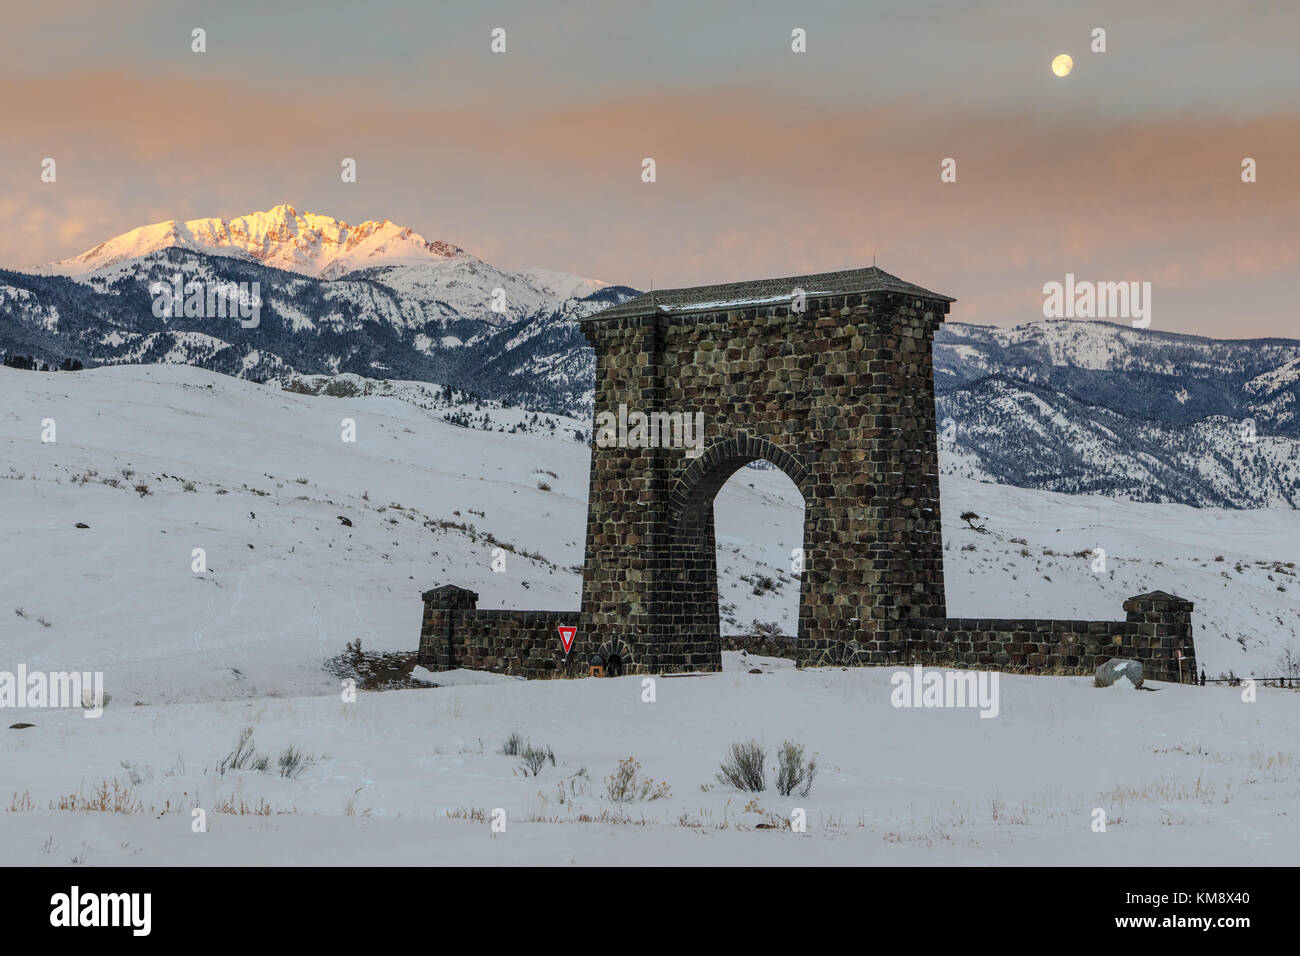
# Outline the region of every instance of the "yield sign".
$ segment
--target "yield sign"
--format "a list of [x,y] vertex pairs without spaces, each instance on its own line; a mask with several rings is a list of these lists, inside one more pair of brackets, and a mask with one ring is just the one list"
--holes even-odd
[[577,626],[557,626],[566,655],[570,652],[572,646],[576,635]]

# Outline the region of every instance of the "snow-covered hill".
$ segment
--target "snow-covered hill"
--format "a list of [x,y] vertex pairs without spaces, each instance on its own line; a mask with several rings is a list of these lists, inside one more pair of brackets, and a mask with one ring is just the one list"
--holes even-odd
[[[505,273],[469,257],[450,258],[432,281],[429,271],[398,266],[374,267],[332,281],[296,274],[244,259],[168,247],[73,279],[0,271],[0,353],[56,364],[71,358],[88,365],[152,363],[191,364],[257,381],[290,379],[296,374],[348,373],[369,378],[407,379],[450,384],[488,398],[527,404],[531,410],[590,414],[594,357],[573,320],[627,299],[635,290],[602,286],[584,297],[563,299],[518,274]],[[174,287],[177,275],[185,288],[200,290],[241,283],[260,303],[255,321],[155,309],[155,291]],[[565,284],[548,275],[563,292],[583,292],[592,284],[580,279]]]
[[1148,502],[1175,502],[1207,507],[1222,506],[1248,507],[1300,506],[1300,439],[1287,434],[1244,431],[1245,419],[1218,414],[1182,424],[1120,412],[1095,399],[1081,399],[1044,385],[1032,384],[997,374],[939,394],[936,402],[939,419],[952,425],[953,441],[946,446],[945,473],[1001,483],[1076,494],[1098,494]]
[[936,336],[935,385],[940,394],[994,376],[1052,389],[1087,404],[1103,407],[1132,418],[1178,426],[1194,423],[1215,415],[1240,420],[1250,419],[1260,432],[1300,438],[1297,402],[1300,397],[1300,341],[1289,339],[1214,339],[1096,321],[1041,320],[1006,329],[953,322],[943,325]]
[[1284,339],[1218,340],[1098,322],[1039,321],[1010,329],[948,323],[940,328],[935,342],[935,383],[939,418],[947,428],[951,473],[1032,488],[1215,507],[1300,506],[1300,341]]
[[[416,383],[394,383],[369,396],[362,380],[338,380],[337,397],[293,393],[183,366],[126,366],[73,373],[39,373],[0,368],[0,530],[6,543],[0,574],[0,645],[41,666],[103,669],[122,698],[150,702],[322,691],[331,684],[319,663],[359,637],[368,648],[413,649],[417,640],[421,590],[454,582],[481,592],[483,608],[577,609],[590,458],[588,447],[573,438],[590,423],[497,406],[456,405],[457,396]],[[1210,672],[1265,673],[1300,629],[1300,581],[1293,566],[1300,514],[1292,510],[1222,511],[1061,495],[943,478],[949,613],[962,616],[1116,618],[1126,596],[1160,588],[1195,600],[1198,652]],[[799,581],[790,571],[790,551],[802,542],[802,501],[782,472],[744,469],[728,483],[718,506],[720,594],[727,631],[738,633],[757,619],[795,631]],[[956,517],[968,508],[985,517],[991,535],[975,534]],[[491,571],[492,547],[512,548],[505,574]],[[1091,573],[1092,548],[1108,552],[1107,573]],[[209,572],[192,572],[193,549],[203,548]],[[345,417],[356,421],[356,443],[341,440]],[[54,420],[57,442],[40,442],[45,419]]]
[[[1246,705],[1235,687],[1160,687],[1158,693],[1092,689],[1088,679],[1002,676],[997,720],[966,710],[894,709],[889,669],[794,670],[788,662],[724,654],[724,673],[658,681],[657,702],[643,703],[640,679],[533,682],[462,672],[436,675],[442,688],[366,693],[347,705],[321,663],[358,638],[368,650],[415,648],[425,587],[450,582],[478,590],[481,608],[577,609],[590,451],[566,433],[590,423],[507,408],[456,404],[460,396],[425,384],[329,378],[306,383],[342,396],[300,394],[184,366],[152,365],[49,374],[0,368],[0,669],[103,670],[110,702],[97,721],[73,711],[4,712],[34,727],[0,731],[0,839],[10,863],[637,863],[1098,863],[1286,862],[1297,838],[1295,729],[1300,695],[1271,688]],[[1294,510],[1220,511],[1033,491],[943,478],[948,609],[958,615],[1118,617],[1125,596],[1159,587],[1196,601],[1197,649],[1209,672],[1266,673],[1300,628],[1300,587],[1293,562],[1300,517]],[[803,523],[798,493],[782,472],[741,469],[717,503],[721,605],[731,633],[756,618],[793,627],[799,585],[788,564]],[[817,754],[820,770],[809,797],[739,794],[714,780],[728,743],[755,736],[772,750],[790,738]],[[606,780],[628,756],[671,791],[661,799],[618,804],[606,795]],[[557,755],[535,778],[499,750],[514,729]],[[217,770],[245,725],[270,769]],[[72,794],[89,797],[117,787],[119,813],[57,809]],[[275,760],[292,744],[309,759],[300,775],[279,776]],[[754,829],[786,820],[795,806],[807,811],[808,834]],[[990,534],[976,534],[955,517],[966,508],[979,512]],[[487,813],[505,810],[507,831],[488,840]],[[1106,808],[1113,835],[1091,832],[1096,806]],[[191,832],[191,809],[206,809],[208,833]],[[1107,550],[1107,573],[1092,574],[1093,547]],[[506,548],[506,571],[491,571],[492,547]],[[342,442],[344,418],[355,421],[356,443]],[[40,442],[52,419],[56,442]]]
[[[74,359],[87,365],[153,363],[191,364],[257,381],[335,374],[436,383],[545,413],[588,417],[593,407],[595,359],[575,320],[633,296],[636,290],[540,269],[512,272],[491,265],[446,242],[431,242],[389,221],[353,225],[279,205],[272,210],[231,220],[207,219],[144,226],[35,275],[0,271],[0,353],[56,365]],[[1300,507],[1300,340],[1216,340],[1094,321],[1037,321],[1011,329],[946,322],[935,335],[935,388],[951,474],[1023,487],[1208,507]],[[177,276],[206,288],[221,282],[257,283],[262,308],[256,327],[200,315],[157,315],[151,290]]]

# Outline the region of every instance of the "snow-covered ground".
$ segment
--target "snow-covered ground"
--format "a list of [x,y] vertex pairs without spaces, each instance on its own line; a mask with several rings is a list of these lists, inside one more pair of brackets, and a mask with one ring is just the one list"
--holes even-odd
[[[506,679],[433,689],[364,694],[348,705],[335,696],[135,707],[113,701],[97,721],[66,711],[39,715],[33,728],[0,736],[0,843],[14,864],[572,864],[1014,864],[1292,865],[1300,836],[1296,732],[1300,694],[1264,689],[1255,703],[1244,703],[1237,688],[1160,686],[1157,692],[1092,688],[1087,678],[1001,677],[999,716],[986,720],[970,709],[894,709],[888,669],[796,670],[785,661],[744,661],[729,652],[723,674],[657,678],[654,703],[643,702],[641,679],[527,682]],[[772,750],[788,738],[815,752],[819,769],[809,797],[737,793],[714,780],[728,743],[754,737]],[[669,793],[663,798],[619,804],[605,797],[606,780],[628,756]],[[254,727],[253,746],[271,757],[270,770],[216,771],[243,726]],[[49,809],[71,793],[89,797],[104,783],[117,783],[131,813]],[[499,750],[514,729],[555,754],[534,778]],[[295,779],[278,776],[275,757],[292,744],[315,760]],[[799,807],[806,813],[806,833],[757,828],[786,820]],[[206,811],[207,833],[193,833],[195,807]],[[1097,808],[1106,813],[1106,832],[1092,829]],[[497,810],[504,811],[504,833],[491,828]]]
[[[400,398],[306,396],[181,366],[122,367],[55,375],[0,369],[0,670],[103,670],[111,703],[95,721],[73,711],[3,711],[35,727],[0,731],[0,842],[17,862],[728,862],[791,863],[1286,862],[1295,844],[1300,803],[1295,760],[1300,694],[1263,688],[1254,704],[1229,687],[1094,690],[1084,678],[1001,677],[1001,714],[891,708],[888,670],[810,671],[728,655],[724,674],[658,679],[656,703],[643,703],[640,679],[538,683],[462,673],[440,688],[365,694],[345,705],[321,663],[358,637],[367,649],[414,649],[424,588],[449,582],[478,590],[482,607],[578,608],[589,451],[560,428],[555,436],[462,429]],[[1268,674],[1300,625],[1300,586],[1294,566],[1300,514],[1287,510],[1232,512],[1075,497],[945,478],[943,488],[949,613],[967,616],[1121,618],[1124,597],[1158,587],[1196,601],[1197,650],[1209,673]],[[756,619],[794,628],[799,585],[788,564],[802,532],[799,495],[781,472],[744,469],[729,482],[718,502],[720,594],[731,631]],[[727,743],[754,735],[773,748],[789,737],[819,754],[820,773],[810,798],[738,795],[713,781]],[[621,806],[602,797],[606,777],[629,755],[672,790],[666,798]],[[120,814],[49,809],[52,801],[117,781],[143,812]],[[246,724],[271,760],[270,772],[215,770]],[[498,750],[514,728],[556,753],[535,779]],[[298,778],[277,777],[275,756],[292,743],[316,759]],[[752,829],[798,805],[808,810],[808,834]],[[191,833],[191,807],[209,809],[209,833]],[[471,817],[504,808],[506,833]],[[973,509],[991,533],[973,532],[956,516]],[[492,572],[492,548],[508,544],[506,572]],[[1095,806],[1112,818],[1105,835],[1089,828]],[[242,803],[273,815],[212,812]],[[1092,573],[1095,547],[1107,551],[1106,573]],[[342,442],[343,418],[355,420],[356,442]],[[194,549],[204,548],[207,571],[194,572]],[[52,418],[57,442],[40,441]]]

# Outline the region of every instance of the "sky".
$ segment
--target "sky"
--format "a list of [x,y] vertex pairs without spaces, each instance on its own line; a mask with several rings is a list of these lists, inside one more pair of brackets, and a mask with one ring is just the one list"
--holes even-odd
[[[1010,326],[1042,318],[1046,282],[1151,282],[1151,329],[1224,337],[1300,336],[1300,104],[1300,3],[1179,0],[973,3],[969,0],[482,2],[127,1],[8,4],[0,58],[0,266],[19,270],[77,254],[134,227],[166,220],[237,216],[281,204],[354,222],[389,219],[506,268],[541,267],[633,286],[667,288],[870,266],[955,298],[949,320]],[[1049,67],[1059,52],[1073,56],[1074,71],[1058,78]],[[356,183],[341,179],[343,158],[356,159]],[[1092,52],[1094,28],[1106,30],[1106,53]],[[41,181],[44,158],[56,160],[56,182]],[[1257,182],[1242,182],[1244,158],[1255,159]],[[941,181],[942,161],[955,159],[956,182]],[[493,29],[505,29],[505,53],[491,51]],[[206,52],[192,52],[193,29],[206,31]],[[791,51],[794,29],[806,31],[806,52]],[[655,159],[655,182],[642,181],[643,159]]]

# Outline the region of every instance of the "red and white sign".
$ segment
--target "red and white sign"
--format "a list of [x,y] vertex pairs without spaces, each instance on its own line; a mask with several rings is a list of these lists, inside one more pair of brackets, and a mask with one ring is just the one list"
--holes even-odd
[[558,626],[557,629],[561,637],[562,642],[566,655],[570,652],[576,635],[577,626]]

